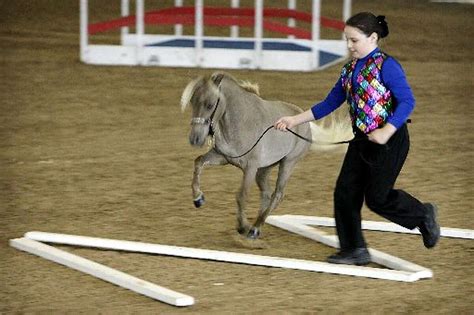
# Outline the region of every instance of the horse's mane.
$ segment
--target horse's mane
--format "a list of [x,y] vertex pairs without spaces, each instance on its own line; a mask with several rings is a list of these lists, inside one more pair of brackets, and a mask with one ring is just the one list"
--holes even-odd
[[259,88],[258,84],[252,83],[248,81],[237,80],[232,76],[224,72],[216,72],[211,75],[207,77],[205,76],[200,76],[188,83],[184,90],[182,94],[180,103],[183,113],[190,101],[196,89],[200,83],[202,84],[208,81],[213,81],[215,85],[213,89],[215,88],[215,92],[219,93],[218,87],[224,78],[228,79],[246,91],[255,94],[259,96]]
[[183,91],[180,102],[181,107],[181,111],[184,112],[190,101],[195,91],[197,84],[204,78],[203,76],[199,76],[187,84],[187,85]]
[[229,74],[228,74],[224,72],[216,72],[211,75],[211,79],[216,80],[217,78],[220,82],[224,77],[232,81],[246,91],[255,94],[259,96],[260,95],[259,91],[259,87],[258,84],[248,81],[238,80]]

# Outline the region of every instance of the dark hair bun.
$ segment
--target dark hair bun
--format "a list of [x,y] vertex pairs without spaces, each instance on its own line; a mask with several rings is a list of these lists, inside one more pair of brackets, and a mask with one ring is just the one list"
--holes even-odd
[[381,15],[377,16],[370,12],[361,12],[356,14],[350,18],[346,21],[346,25],[357,28],[367,36],[369,36],[375,32],[378,36],[378,39],[383,38],[388,36],[389,32],[388,24],[385,20],[385,16]]
[[389,30],[387,22],[385,20],[385,16],[381,15],[380,15],[376,17],[376,18],[381,30],[380,35],[381,38],[384,38],[388,36],[389,32]]

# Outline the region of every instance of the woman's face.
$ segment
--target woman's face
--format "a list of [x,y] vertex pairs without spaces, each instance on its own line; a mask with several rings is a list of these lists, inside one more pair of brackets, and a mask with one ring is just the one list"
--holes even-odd
[[378,37],[376,33],[373,33],[369,36],[365,35],[361,30],[355,27],[350,26],[346,25],[344,29],[345,39],[346,37],[347,46],[353,58],[361,59],[368,55],[372,51],[377,47],[377,39]]

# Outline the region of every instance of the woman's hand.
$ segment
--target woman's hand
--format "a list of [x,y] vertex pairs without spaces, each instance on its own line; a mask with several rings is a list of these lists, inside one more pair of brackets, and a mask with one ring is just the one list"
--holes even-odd
[[311,109],[306,110],[306,111],[296,115],[292,116],[286,116],[282,117],[276,121],[273,125],[275,129],[283,131],[286,131],[287,129],[291,129],[303,123],[305,123],[314,120],[314,117],[312,112]]
[[373,142],[382,145],[386,144],[394,133],[397,131],[396,127],[389,123],[387,123],[384,127],[377,129],[374,130],[368,134],[368,139]]
[[296,124],[294,116],[284,116],[286,117],[282,117],[275,122],[274,124],[274,128],[281,131],[286,131],[287,127],[289,129],[293,128]]

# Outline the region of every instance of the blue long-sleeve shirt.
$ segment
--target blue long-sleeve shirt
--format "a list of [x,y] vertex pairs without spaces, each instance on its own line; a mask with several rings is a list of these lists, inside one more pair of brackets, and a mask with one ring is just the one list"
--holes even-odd
[[[393,115],[386,120],[398,129],[404,124],[413,110],[415,105],[415,100],[411,89],[408,83],[404,72],[400,64],[392,57],[388,56],[383,63],[381,70],[381,78],[384,85],[391,93],[394,104],[394,108]],[[312,106],[311,110],[315,119],[319,119],[329,114],[342,105],[346,100],[346,94],[342,84],[341,76],[328,95],[325,100]],[[359,86],[355,79],[369,57],[380,50],[377,48],[363,58],[358,60],[355,66],[352,78],[353,90],[356,90]]]

